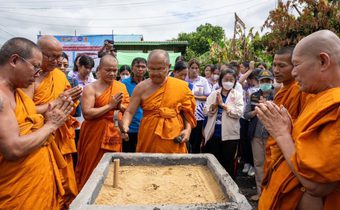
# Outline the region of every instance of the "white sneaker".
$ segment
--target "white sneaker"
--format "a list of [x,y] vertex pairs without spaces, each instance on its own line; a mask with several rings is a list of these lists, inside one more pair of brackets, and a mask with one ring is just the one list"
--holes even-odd
[[242,168],[242,173],[248,173],[248,172],[250,168],[250,164],[249,163],[245,163],[243,169]]
[[255,175],[255,171],[254,167],[250,166],[250,168],[247,174],[249,176],[254,176]]

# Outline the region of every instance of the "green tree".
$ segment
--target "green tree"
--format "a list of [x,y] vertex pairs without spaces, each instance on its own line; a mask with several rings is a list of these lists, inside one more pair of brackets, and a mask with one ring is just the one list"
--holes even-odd
[[187,33],[182,33],[178,34],[178,38],[174,40],[183,41],[188,41],[189,43],[186,53],[187,60],[193,57],[198,57],[203,54],[209,51],[210,49],[210,45],[211,41],[219,41],[223,39],[224,37],[224,31],[222,27],[218,26],[214,26],[208,23],[204,24],[197,27],[195,32]]
[[[263,27],[271,30],[262,39],[264,45],[266,46],[269,53],[273,53],[279,48],[283,46],[295,44],[304,37],[316,31],[323,29],[328,29],[340,35],[340,0],[295,0],[284,3],[281,2],[277,8],[270,12],[269,16],[265,22]],[[296,15],[295,15],[290,11],[296,11]]]

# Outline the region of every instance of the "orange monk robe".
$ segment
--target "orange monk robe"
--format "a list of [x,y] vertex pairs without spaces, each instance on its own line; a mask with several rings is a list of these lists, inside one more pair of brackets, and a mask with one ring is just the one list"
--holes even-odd
[[[300,176],[312,181],[320,183],[330,183],[335,182],[340,183],[340,134],[339,130],[340,126],[340,88],[334,88],[322,92],[314,96],[309,98],[303,111],[294,124],[292,134],[295,144],[295,152],[291,158],[294,168]],[[267,199],[260,199],[259,205],[259,209],[295,209],[301,198],[303,189],[297,178],[293,175],[291,171],[288,167],[286,161],[282,161],[284,162],[273,172],[266,191],[265,191]],[[333,210],[340,209],[340,185],[338,184],[333,191],[322,199],[324,203],[324,210]]]
[[[115,127],[113,119],[115,110],[111,110],[100,117],[92,120],[86,120],[82,123],[80,131],[80,136],[78,146],[78,162],[76,168],[76,173],[78,188],[80,191],[101,159],[105,152],[122,152],[122,139],[118,127]],[[123,95],[122,104],[127,107],[129,103],[129,97],[128,93],[124,84],[118,81],[114,81],[104,92],[95,99],[94,107],[98,108],[108,104],[111,100],[113,95],[114,95],[122,91]]]
[[295,145],[296,153],[290,158],[293,164],[295,169],[300,176],[312,181],[322,183],[327,183],[338,182],[337,186],[334,191],[324,198],[324,210],[336,210],[340,209],[340,87],[327,90],[315,95],[296,122],[292,133],[295,140]]
[[[6,160],[0,153],[0,209],[4,210],[11,209],[30,210],[35,209],[39,210],[52,209],[59,209],[57,194],[64,194],[59,177],[58,167],[66,167],[66,163],[63,160],[61,154],[57,155],[56,147],[52,147],[51,140],[43,146],[37,149],[28,155],[17,160],[11,161]],[[21,90],[17,88],[16,95],[16,104],[15,113],[20,130],[20,135],[27,135],[42,127],[44,123],[44,119],[42,115],[36,113],[36,108],[34,102]]]
[[[55,133],[55,141],[64,158],[67,163],[67,167],[60,171],[61,176],[65,193],[64,197],[59,199],[61,199],[60,202],[61,209],[67,207],[77,195],[78,191],[75,176],[72,155],[72,153],[76,153],[75,136],[75,128],[79,127],[79,123],[70,115],[67,120]],[[48,74],[48,75],[40,84],[35,90],[33,100],[36,105],[40,105],[48,103],[59,97],[63,92],[71,87],[64,73],[58,69],[55,69]]]
[[142,102],[141,106],[143,110],[143,117],[141,121],[138,135],[138,139],[136,151],[138,152],[157,153],[187,153],[186,143],[174,143],[174,138],[177,137],[184,128],[184,124],[182,116],[190,123],[192,127],[196,127],[195,110],[195,99],[186,82],[170,77],[168,77],[164,85]]
[[[290,114],[293,121],[294,122],[302,111],[308,97],[308,94],[302,92],[298,84],[295,81],[289,85],[283,87],[279,89],[274,98],[274,103],[278,105],[278,106],[283,105],[287,109]],[[283,158],[282,153],[275,141],[270,135],[267,140],[266,147],[266,157],[264,167],[264,186],[269,178],[271,171],[267,168],[272,168],[275,163],[277,164],[279,158]]]

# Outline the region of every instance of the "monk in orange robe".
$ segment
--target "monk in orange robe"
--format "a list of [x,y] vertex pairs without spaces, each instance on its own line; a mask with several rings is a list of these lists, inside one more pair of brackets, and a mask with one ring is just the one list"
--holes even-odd
[[186,82],[179,80],[175,78],[167,77],[170,65],[168,52],[161,50],[154,50],[149,55],[147,64],[150,78],[137,85],[132,95],[131,102],[124,115],[122,124],[123,132],[127,132],[133,116],[138,106],[141,105],[143,112],[143,117],[140,126],[138,135],[137,152],[159,153],[187,153],[186,142],[189,138],[191,129],[196,126],[195,114],[195,99]]
[[[61,96],[70,96],[75,102],[75,106],[77,105],[81,92],[81,87],[76,87],[72,88],[63,72],[56,68],[58,60],[62,52],[62,45],[52,36],[43,36],[38,40],[38,45],[42,51],[43,54],[42,71],[32,87],[29,88],[27,92],[33,99],[37,107],[37,113],[45,113],[49,104],[59,104]],[[60,170],[61,179],[63,183],[63,187],[65,191],[65,195],[59,199],[61,209],[67,209],[72,200],[77,196],[78,192],[75,176],[72,155],[72,153],[76,153],[75,136],[75,128],[79,127],[79,124],[71,114],[65,123],[55,132],[54,139],[67,164],[67,167]]]
[[5,43],[0,50],[0,163],[0,209],[21,209],[25,210],[38,209],[42,210],[49,209],[59,209],[57,195],[63,194],[64,192],[61,182],[58,168],[64,168],[66,164],[51,137],[51,133],[63,124],[72,110],[71,100],[50,108],[45,112],[45,118],[41,115],[36,113],[36,108],[34,103],[31,98],[24,93],[20,88],[26,88],[34,82],[34,78],[39,75],[42,54],[38,46],[29,40],[22,38],[13,38]]
[[260,198],[259,209],[305,209],[312,210],[316,209],[331,210],[340,209],[340,135],[339,131],[340,119],[340,38],[332,32],[327,30],[321,30],[310,35],[301,40],[294,49],[292,60],[294,67],[292,72],[302,91],[313,95],[308,99],[303,110],[293,124],[287,109],[278,106],[271,102],[266,102],[257,106],[258,116],[279,147],[283,155],[283,160],[273,171],[267,185]]
[[80,136],[78,148],[78,162],[76,168],[76,174],[79,191],[83,187],[105,152],[122,152],[122,139],[121,134],[113,119],[115,111],[124,112],[129,102],[129,96],[124,84],[115,80],[118,70],[116,58],[111,55],[106,55],[101,58],[98,73],[100,76],[98,80],[90,84],[85,87],[82,99],[82,109],[85,120],[82,124],[80,131]]
[[[294,48],[294,46],[288,46],[282,48],[278,50],[274,56],[273,63],[273,71],[276,81],[284,85],[279,89],[275,95],[274,99],[274,103],[279,106],[283,105],[287,110],[291,116],[293,122],[295,121],[303,109],[303,107],[306,102],[307,96],[308,94],[301,91],[299,86],[291,74],[293,68],[293,64],[291,63],[291,59]],[[283,157],[282,153],[275,141],[270,135],[267,140],[266,149],[266,157],[264,167],[264,172],[263,187],[265,187],[267,183],[272,171],[274,166],[277,167]]]

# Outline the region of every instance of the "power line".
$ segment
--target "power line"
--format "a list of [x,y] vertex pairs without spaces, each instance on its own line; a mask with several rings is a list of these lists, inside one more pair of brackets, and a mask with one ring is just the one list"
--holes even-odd
[[1,25],[0,25],[2,28],[0,28],[0,30],[1,30],[8,34],[12,37],[12,36],[16,36],[3,28],[6,28],[5,26]]
[[[26,22],[31,23],[51,26],[69,28],[90,28],[88,27],[95,28],[131,28],[150,27],[154,27],[168,25],[172,25],[184,23],[200,21],[200,20],[223,16],[231,14],[233,14],[235,11],[232,12],[224,13],[216,15],[204,17],[205,16],[198,16],[197,18],[174,22],[164,23],[155,24],[143,25],[138,25],[128,26],[124,25],[118,26],[103,26],[75,25],[56,24],[34,21],[18,19],[11,17],[5,16],[7,17],[2,17],[9,20]],[[267,2],[263,2],[261,3],[257,3],[246,8],[243,8],[239,10],[243,10],[259,6]]]
[[[193,11],[185,13],[182,13],[164,16],[154,16],[144,17],[141,19],[141,17],[135,18],[130,17],[126,17],[122,18],[112,17],[115,21],[130,20],[138,20],[153,19],[158,19],[160,18],[171,17],[186,16],[198,13],[213,11],[224,9],[229,7],[233,7],[236,5],[248,4],[248,3],[254,1],[252,0],[246,0],[248,1],[239,2],[236,4],[232,4],[206,9]],[[64,17],[56,16],[50,17],[52,16],[48,16],[33,14],[22,13],[16,12],[3,10],[2,12],[10,13],[18,15],[28,16],[29,17],[46,18],[59,19],[59,18],[63,19],[67,19],[70,17]],[[109,17],[101,18],[97,18],[93,17],[95,18],[73,18],[71,19],[90,20],[107,20],[111,18]]]
[[[77,5],[73,4],[69,5],[58,6],[54,5],[59,3],[59,1],[53,1],[55,2],[50,1],[49,3],[54,3],[53,7],[49,6],[48,7],[43,5],[44,6],[36,7],[28,7],[8,6],[0,6],[0,8],[5,9],[21,9],[40,10],[63,9],[83,9],[90,8],[115,7],[130,6],[128,7],[143,6],[151,6],[155,5],[152,3],[158,3],[161,1],[157,0],[151,0],[153,1],[136,2],[130,3],[132,2],[126,3],[114,3],[110,2],[108,3],[104,3],[96,4],[98,3],[83,5]],[[166,1],[167,3],[172,2],[170,3],[178,2],[189,1],[187,0],[175,0],[171,1]],[[72,1],[68,1],[68,3],[75,3]],[[33,3],[37,3],[35,2],[31,2],[31,4]]]
[[[114,26],[103,26],[75,25],[56,24],[50,23],[40,22],[36,21],[24,20],[14,19],[16,18],[5,16],[7,17],[2,17],[9,20],[26,22],[36,24],[52,26],[56,27],[67,28],[117,28],[139,28],[143,27],[145,28],[161,26],[168,25],[174,25],[184,23],[196,22],[199,21],[216,17],[224,16],[229,14],[233,14],[235,11],[232,12],[223,13],[219,14],[210,16],[203,17],[205,16],[198,17],[194,19],[189,19],[180,21],[164,23],[153,24],[143,25],[132,25],[126,26],[128,25]],[[239,11],[243,10],[259,6],[267,2],[258,3],[257,1],[257,3],[246,8],[239,9],[241,10]]]

